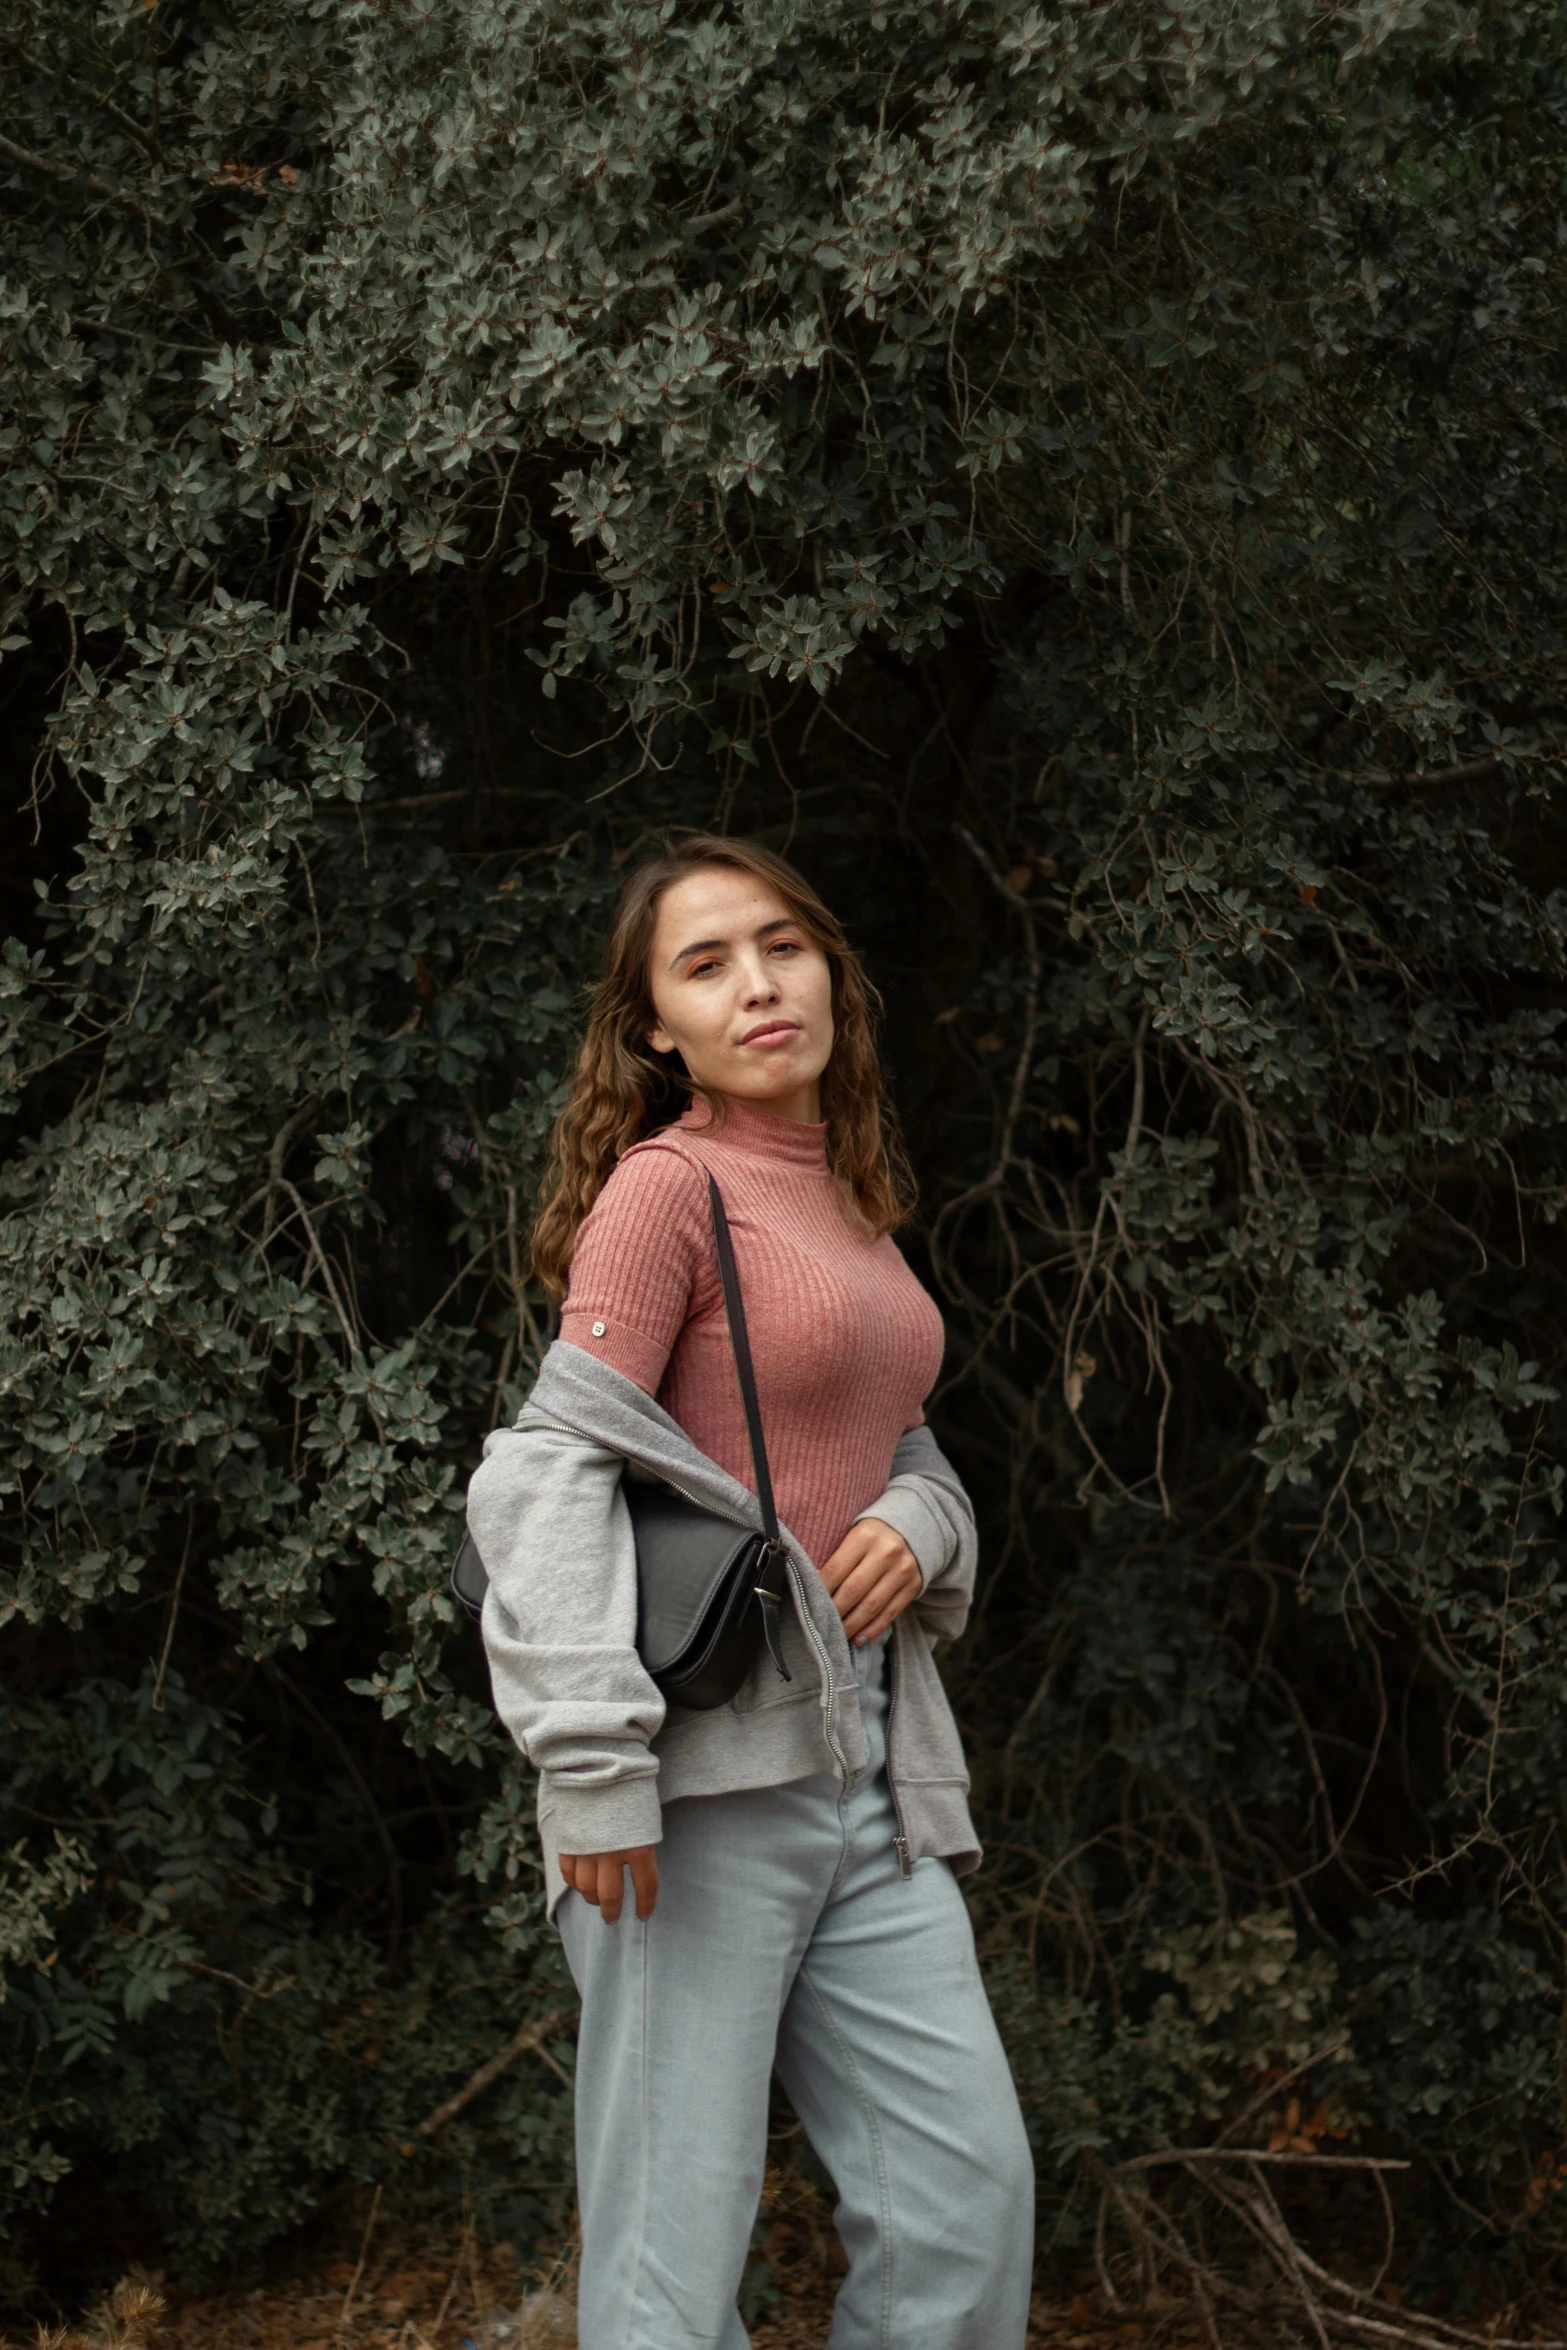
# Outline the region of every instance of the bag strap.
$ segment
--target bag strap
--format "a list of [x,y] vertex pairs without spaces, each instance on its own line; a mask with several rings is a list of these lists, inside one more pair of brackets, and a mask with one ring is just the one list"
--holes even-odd
[[711,1172],[708,1176],[709,1201],[731,1343],[746,1419],[753,1468],[765,1534],[772,1545],[781,1543],[739,1279],[723,1197]]
[[718,1185],[708,1172],[709,1201],[732,1348],[743,1403],[765,1539],[752,1589],[760,1608],[765,1642],[781,1678],[792,1680],[781,1645],[780,1620],[782,1605],[787,1595],[787,1557],[778,1526],[741,1291],[725,1207]]

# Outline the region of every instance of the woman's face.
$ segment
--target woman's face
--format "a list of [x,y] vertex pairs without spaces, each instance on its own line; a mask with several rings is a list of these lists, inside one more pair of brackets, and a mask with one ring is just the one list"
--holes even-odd
[[814,1123],[820,1118],[819,1080],[831,1053],[834,1035],[830,967],[826,956],[769,885],[740,869],[702,865],[666,890],[659,901],[651,953],[650,987],[657,1017],[647,1039],[658,1052],[678,1052],[695,1083],[749,1106]]

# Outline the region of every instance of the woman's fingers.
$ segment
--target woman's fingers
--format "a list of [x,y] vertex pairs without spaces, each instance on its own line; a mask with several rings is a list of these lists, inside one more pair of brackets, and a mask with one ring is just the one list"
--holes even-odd
[[598,1903],[604,1923],[613,1923],[618,1920],[623,1904],[624,1880],[624,1862],[618,1853],[598,1857]]
[[863,1611],[864,1605],[886,1580],[888,1571],[885,1562],[867,1561],[844,1579],[832,1596],[839,1615],[847,1627],[852,1616]]
[[873,1521],[861,1520],[853,1524],[842,1542],[820,1569],[821,1579],[828,1590],[836,1599],[840,1587],[848,1577],[866,1561],[875,1547],[878,1535],[891,1532]]
[[606,1924],[619,1919],[624,1904],[624,1873],[630,1867],[637,1916],[642,1919],[652,1915],[658,1894],[658,1873],[655,1847],[646,1846],[612,1853],[593,1855],[556,1855],[566,1884],[599,1909]]
[[869,1589],[853,1603],[843,1618],[846,1633],[852,1642],[868,1641],[880,1636],[918,1594],[922,1581],[917,1566],[911,1561],[906,1565],[896,1566],[877,1577]]
[[656,1853],[653,1847],[642,1847],[631,1854],[629,1863],[635,1900],[636,1915],[641,1920],[652,1915],[657,1901],[659,1881]]
[[918,1565],[905,1541],[892,1528],[875,1519],[856,1520],[841,1543],[819,1572],[841,1615],[893,1565],[906,1562],[919,1575]]
[[917,1560],[904,1539],[883,1522],[872,1518],[857,1521],[821,1570],[822,1579],[831,1594],[850,1640],[863,1641],[879,1637],[919,1592],[924,1582]]

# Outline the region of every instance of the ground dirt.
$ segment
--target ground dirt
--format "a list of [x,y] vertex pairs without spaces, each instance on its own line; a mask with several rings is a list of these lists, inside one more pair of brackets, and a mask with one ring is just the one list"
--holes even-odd
[[[289,2257],[280,2250],[267,2281],[200,2296],[168,2288],[162,2279],[136,2270],[105,2300],[66,2326],[13,2328],[0,2350],[577,2350],[572,2254],[523,2270],[509,2246],[484,2245],[472,2224],[412,2224],[381,2208],[379,2196],[346,2241]],[[787,2168],[769,2173],[765,2249],[770,2278],[749,2324],[753,2350],[823,2350],[842,2263],[827,2196]],[[1089,2271],[1079,2291],[1035,2298],[1028,2350],[1209,2350],[1209,2338],[1192,2303],[1162,2297],[1139,2318],[1108,2308]],[[1464,2350],[1489,2350],[1502,2334],[1553,2350],[1567,2350],[1567,2311],[1495,2311],[1473,2331],[1440,2319],[1416,2318],[1396,2283],[1381,2285],[1379,2318],[1353,2320],[1352,2350]],[[1303,2343],[1300,2331],[1263,2326],[1245,2345],[1226,2327],[1233,2350]]]
[[[547,2350],[578,2350],[570,2315],[572,2280],[569,2260],[522,2272],[508,2247],[485,2247],[463,2228],[414,2236],[391,2225],[375,2228],[359,2247],[280,2268],[268,2284],[197,2297],[166,2289],[161,2279],[136,2271],[103,2303],[66,2328],[14,2329],[2,2350]],[[779,2213],[768,2250],[773,2268],[773,2306],[751,2319],[752,2350],[822,2350],[842,2262],[835,2242],[822,2239],[822,2214],[805,2209]],[[1141,2326],[1103,2320],[1082,2296],[1067,2302],[1036,2301],[1029,2350],[1135,2350],[1144,2338]],[[1197,2342],[1183,2343],[1164,2333],[1171,2350],[1198,2350]]]

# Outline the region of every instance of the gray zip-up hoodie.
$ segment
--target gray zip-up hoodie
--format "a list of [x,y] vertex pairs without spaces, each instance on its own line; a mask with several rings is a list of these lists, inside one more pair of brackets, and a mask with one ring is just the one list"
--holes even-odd
[[[551,1910],[563,1891],[557,1852],[597,1853],[659,1842],[663,1802],[780,1783],[832,1768],[844,1779],[865,1763],[854,1662],[832,1599],[801,1545],[783,1528],[794,1607],[783,1619],[787,1682],[764,1652],[730,1704],[702,1713],[666,1704],[636,1654],[636,1556],[621,1476],[660,1478],[742,1525],[761,1528],[757,1498],[694,1445],[677,1422],[634,1383],[577,1347],[555,1341],[515,1426],[491,1433],[468,1491],[468,1523],[490,1578],[482,1625],[497,1711],[540,1778],[539,1813]],[[905,1871],[920,1856],[946,1856],[960,1872],[978,1864],[961,1744],[932,1654],[935,1640],[962,1631],[972,1594],[976,1553],[973,1513],[961,1482],[924,1425],[899,1440],[887,1490],[860,1515],[881,1519],[904,1537],[923,1571],[923,1591],[892,1628],[888,1769]]]

